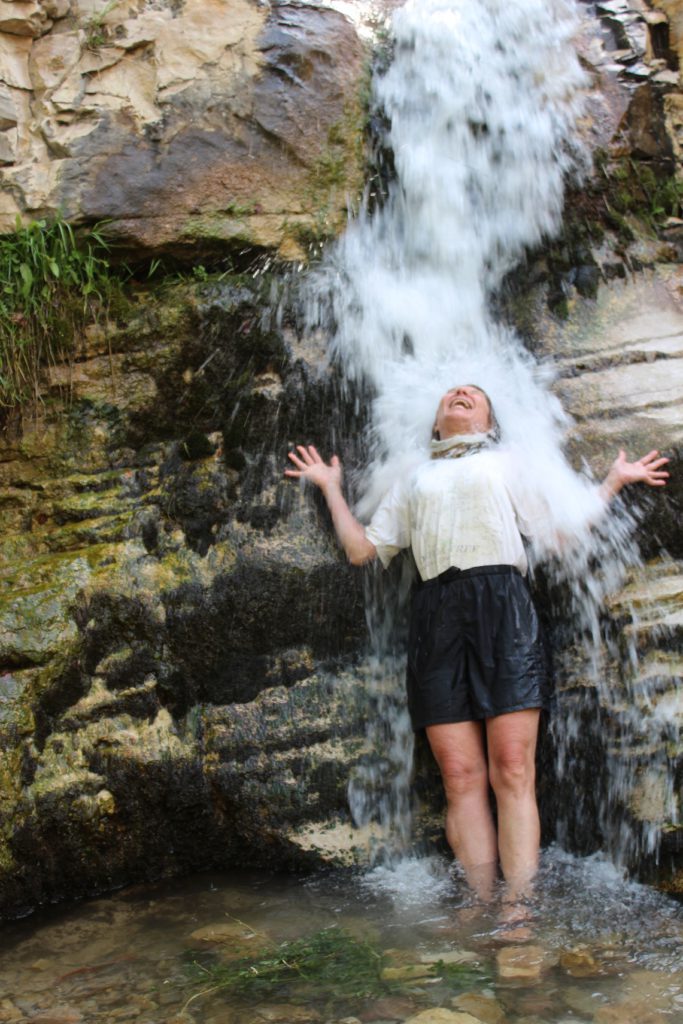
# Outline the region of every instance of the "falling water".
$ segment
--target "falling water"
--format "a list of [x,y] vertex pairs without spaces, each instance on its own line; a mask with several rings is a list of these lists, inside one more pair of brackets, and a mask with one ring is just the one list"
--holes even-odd
[[[388,125],[385,145],[393,153],[396,175],[382,204],[356,218],[314,276],[309,289],[309,323],[331,328],[331,359],[341,365],[348,391],[361,388],[372,397],[367,464],[357,478],[359,515],[366,520],[394,478],[424,455],[437,402],[448,386],[472,382],[487,389],[507,443],[518,452],[525,486],[535,495],[540,489],[547,508],[547,531],[532,545],[532,566],[562,540],[562,557],[553,570],[564,586],[579,635],[586,638],[595,678],[602,674],[600,620],[605,594],[621,582],[624,566],[637,560],[628,516],[613,514],[607,522],[594,482],[573,472],[560,450],[567,417],[549,389],[550,371],[533,360],[512,330],[492,314],[492,297],[524,250],[555,234],[560,227],[565,181],[585,170],[586,156],[572,141],[587,82],[571,42],[578,25],[578,8],[566,0],[410,0],[392,16],[392,60],[374,82],[374,104]],[[379,820],[391,836],[390,847],[404,849],[409,833],[409,782],[412,741],[395,660],[389,658],[387,617],[376,601],[369,611],[380,712],[370,725],[369,745],[382,754],[361,767],[350,782],[350,804],[357,823]],[[566,769],[575,724],[558,715],[558,770]]]

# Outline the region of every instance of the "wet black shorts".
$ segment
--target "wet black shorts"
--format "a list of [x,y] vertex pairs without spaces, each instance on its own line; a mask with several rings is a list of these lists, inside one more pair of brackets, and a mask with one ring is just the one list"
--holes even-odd
[[408,705],[414,730],[433,724],[480,720],[518,710],[549,706],[550,676],[547,654],[539,623],[526,580],[514,566],[494,565],[462,570],[453,568],[426,582],[416,584],[412,594],[407,673]]

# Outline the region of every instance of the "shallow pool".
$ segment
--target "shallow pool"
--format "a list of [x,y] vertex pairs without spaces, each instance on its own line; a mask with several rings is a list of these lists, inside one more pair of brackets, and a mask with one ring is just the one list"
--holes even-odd
[[596,1024],[683,1024],[683,906],[649,888],[625,881],[612,866],[596,857],[577,859],[556,850],[544,854],[528,940],[511,939],[500,924],[497,905],[482,907],[473,902],[445,859],[413,859],[355,876],[334,874],[303,879],[250,872],[199,875],[185,880],[131,888],[110,896],[6,926],[0,940],[0,1021],[38,1020],[45,1024],[133,1021],[143,1024],[249,1024],[309,1022],[388,1022],[414,1020],[424,1024],[557,1024],[595,1020]]

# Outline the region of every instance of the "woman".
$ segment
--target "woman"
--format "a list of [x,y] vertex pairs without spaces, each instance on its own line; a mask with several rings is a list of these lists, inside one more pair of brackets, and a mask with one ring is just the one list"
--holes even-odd
[[[423,728],[440,769],[447,799],[446,838],[477,894],[489,899],[499,862],[508,887],[507,898],[513,906],[527,893],[538,863],[540,828],[535,792],[535,754],[540,713],[548,698],[548,681],[537,617],[524,579],[527,564],[522,535],[533,536],[543,517],[542,507],[531,504],[519,487],[519,478],[505,451],[497,446],[498,428],[488,395],[474,384],[451,388],[438,403],[430,459],[389,490],[366,529],[353,515],[343,496],[341,463],[335,455],[327,465],[312,445],[288,454],[294,467],[285,471],[289,477],[307,479],[323,491],[338,538],[352,564],[361,565],[379,556],[385,566],[399,549],[411,546],[422,581],[415,589],[411,614],[408,660],[408,702],[414,729]],[[630,464],[621,450],[599,492],[606,503],[629,483],[642,482],[655,487],[666,484],[665,459],[655,451]],[[497,803],[497,830],[490,809],[489,785]]]

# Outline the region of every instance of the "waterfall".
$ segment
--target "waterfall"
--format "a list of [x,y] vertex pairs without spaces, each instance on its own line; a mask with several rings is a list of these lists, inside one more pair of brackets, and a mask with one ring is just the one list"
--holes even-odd
[[[494,317],[492,301],[505,276],[526,250],[559,231],[566,177],[583,173],[587,162],[575,129],[587,83],[571,41],[579,22],[579,8],[569,0],[410,0],[392,15],[390,66],[375,77],[373,103],[387,125],[385,144],[393,155],[396,173],[382,201],[365,208],[309,278],[307,318],[311,327],[323,325],[331,335],[329,359],[341,367],[346,389],[371,396],[367,463],[357,477],[357,513],[366,521],[393,480],[425,453],[438,400],[449,386],[476,383],[489,393],[506,441],[523,453],[524,485],[533,493],[541,491],[548,510],[548,531],[531,552],[532,568],[559,536],[564,538],[561,558],[554,560],[552,574],[561,583],[577,637],[583,637],[593,677],[602,680],[600,615],[605,594],[621,582],[625,566],[637,562],[629,516],[616,512],[606,519],[592,480],[571,470],[560,448],[569,421],[550,390],[551,368],[533,360],[511,328]],[[387,831],[390,851],[406,851],[410,805],[408,790],[413,739],[403,706],[401,673],[387,643],[386,615],[373,603],[368,607],[379,712],[370,724],[369,747],[382,752],[362,765],[350,781],[350,803],[357,824],[379,821]],[[570,773],[578,724],[571,710],[558,713],[555,726],[558,774]],[[609,806],[601,811],[603,830],[608,828]]]

